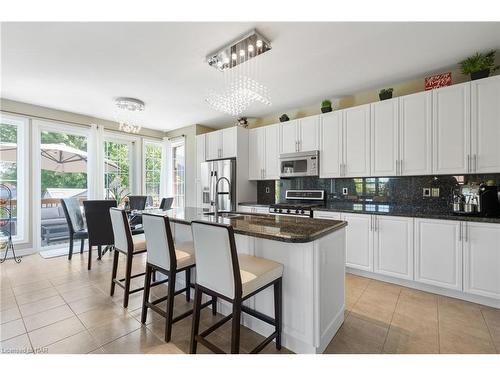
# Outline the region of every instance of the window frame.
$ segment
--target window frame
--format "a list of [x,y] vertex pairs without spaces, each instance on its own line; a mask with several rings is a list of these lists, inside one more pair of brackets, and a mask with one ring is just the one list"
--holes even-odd
[[22,244],[29,243],[28,235],[30,227],[30,222],[29,220],[30,214],[28,201],[29,197],[30,179],[29,168],[29,155],[30,147],[28,147],[28,130],[30,122],[29,118],[24,116],[12,115],[0,111],[0,121],[5,124],[16,126],[17,130],[16,138],[17,148],[17,158],[16,162],[17,168],[16,177],[17,175],[16,188],[17,195],[16,200],[17,211],[16,222],[16,235],[11,237],[14,244]]
[[[147,138],[143,138],[142,147],[142,194],[147,196],[147,189],[146,184],[147,186],[146,175],[146,148],[148,144],[157,145],[160,149],[160,168],[158,171],[161,176],[162,170],[162,164],[163,164],[161,159],[163,155],[162,149],[163,145],[162,141],[160,140],[151,139]],[[161,177],[159,182],[160,186],[159,196],[158,196],[160,203],[162,198],[161,196]]]
[[171,175],[170,177],[172,189],[172,195],[174,199],[174,203],[176,204],[176,195],[174,194],[175,188],[174,190],[175,182],[175,174],[174,153],[174,149],[182,145],[184,148],[184,165],[183,188],[183,195],[182,193],[183,201],[183,208],[186,204],[186,146],[185,137],[178,137],[170,140],[170,158],[169,162],[171,167],[170,170]]

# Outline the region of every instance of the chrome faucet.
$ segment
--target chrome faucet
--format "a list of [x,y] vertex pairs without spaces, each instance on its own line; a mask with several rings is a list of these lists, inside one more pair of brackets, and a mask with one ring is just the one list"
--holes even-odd
[[221,180],[225,180],[227,181],[229,190],[228,189],[228,194],[230,194],[231,190],[231,184],[228,178],[225,177],[221,177],[217,179],[215,187],[216,191],[215,198],[214,211],[214,215],[216,219],[219,214],[219,203],[218,205],[219,198],[218,200],[219,192],[219,183]]

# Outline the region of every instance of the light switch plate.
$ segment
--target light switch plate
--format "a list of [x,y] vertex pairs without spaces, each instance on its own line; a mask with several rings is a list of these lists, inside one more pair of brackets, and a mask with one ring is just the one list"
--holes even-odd
[[440,189],[438,188],[432,188],[431,193],[432,197],[439,197],[440,193]]
[[431,197],[431,189],[429,188],[423,188],[423,197]]
[[343,189],[342,187],[342,194],[344,195],[348,195],[348,188],[344,187]]

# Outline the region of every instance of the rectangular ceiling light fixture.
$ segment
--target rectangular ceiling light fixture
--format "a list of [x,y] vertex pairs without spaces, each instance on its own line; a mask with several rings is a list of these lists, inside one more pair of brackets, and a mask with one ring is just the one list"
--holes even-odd
[[212,53],[207,56],[207,61],[209,65],[221,71],[228,70],[268,51],[271,49],[270,41],[261,34],[255,29],[253,29],[242,37],[232,42],[216,52]]

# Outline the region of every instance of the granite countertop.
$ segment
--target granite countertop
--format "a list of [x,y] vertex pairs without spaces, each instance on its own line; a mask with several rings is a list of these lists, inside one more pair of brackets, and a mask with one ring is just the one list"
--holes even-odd
[[249,206],[262,207],[268,207],[271,205],[267,204],[260,204],[256,202],[241,202],[237,205],[245,206]]
[[[218,217],[216,222],[232,225],[235,233],[239,234],[285,242],[300,243],[311,242],[337,230],[346,226],[348,222],[335,220],[326,220],[298,217],[280,216],[276,215],[260,214],[234,213],[234,217]],[[183,208],[176,208],[163,211],[157,209],[141,211],[147,213],[161,215],[167,215],[171,221],[175,223],[188,224],[195,220],[201,220],[214,223],[216,219],[210,215],[205,215],[206,211],[203,211],[201,208],[189,207]]]
[[494,223],[500,223],[500,217],[490,217],[466,215],[454,214],[450,209],[449,213],[445,211],[427,207],[419,207],[403,205],[399,205],[375,203],[370,203],[336,202],[328,203],[325,207],[314,208],[315,211],[329,211],[368,214],[398,216],[435,219],[451,220],[468,221]]

